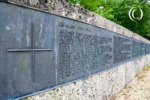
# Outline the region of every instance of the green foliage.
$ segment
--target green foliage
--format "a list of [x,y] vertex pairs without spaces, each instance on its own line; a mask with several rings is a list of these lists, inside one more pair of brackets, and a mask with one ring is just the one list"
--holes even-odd
[[[139,34],[142,36],[143,36],[150,40],[150,4],[142,3],[138,1],[144,1],[142,0],[66,0],[71,3],[78,4],[86,9],[90,10],[100,15],[117,23],[129,29],[130,30]],[[129,11],[132,7],[137,8],[141,8],[143,10],[144,14],[143,19],[139,21],[140,20],[133,21],[129,18],[128,13]],[[139,17],[140,14],[139,13],[140,11],[138,10],[136,11],[135,12],[135,17]]]
[[20,99],[23,100],[28,100],[28,98],[23,98],[25,99]]
[[[115,7],[113,8],[114,20],[112,20],[119,24],[127,28],[132,31],[133,31],[144,37],[148,39],[150,39],[150,35],[149,37],[150,33],[150,5],[146,4],[135,3],[128,0],[124,0],[126,1],[120,3]],[[128,13],[131,8],[132,7],[141,8],[143,10],[144,14],[143,18],[141,19],[143,20],[139,20],[135,21],[135,22],[129,19]],[[135,14],[135,16],[139,16],[139,11],[136,11]]]

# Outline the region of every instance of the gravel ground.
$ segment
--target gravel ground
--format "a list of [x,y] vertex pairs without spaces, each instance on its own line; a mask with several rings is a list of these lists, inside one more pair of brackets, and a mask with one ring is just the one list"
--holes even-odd
[[150,100],[150,66],[148,66],[139,74],[138,74],[136,78],[127,86],[126,87],[122,92],[118,94],[114,100]]

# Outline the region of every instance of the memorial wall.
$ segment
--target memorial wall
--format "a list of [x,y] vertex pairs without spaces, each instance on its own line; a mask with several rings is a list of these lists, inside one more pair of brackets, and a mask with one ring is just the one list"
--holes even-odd
[[119,65],[143,56],[150,54],[150,44],[132,37],[128,37],[103,28],[92,25],[60,16],[55,15],[42,12],[11,4],[0,2],[0,66],[0,100],[8,100],[17,98],[25,96],[41,91],[65,84],[69,82],[74,82],[75,80],[82,79],[95,74],[96,73],[100,73],[109,69],[111,69]]

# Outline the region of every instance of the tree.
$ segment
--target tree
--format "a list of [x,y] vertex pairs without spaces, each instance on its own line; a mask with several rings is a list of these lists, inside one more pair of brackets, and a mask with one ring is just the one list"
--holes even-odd
[[[150,4],[140,2],[144,0],[140,0],[123,0],[66,0],[71,3],[78,4],[86,9],[90,10],[98,14],[123,26],[134,32],[135,32],[144,37],[150,40]],[[138,9],[141,8],[143,10],[144,14],[144,15],[142,19],[143,20],[139,20],[133,21],[129,18],[128,14],[129,10],[133,7],[137,8],[137,9],[135,12],[135,17],[138,17],[139,15],[139,11]]]

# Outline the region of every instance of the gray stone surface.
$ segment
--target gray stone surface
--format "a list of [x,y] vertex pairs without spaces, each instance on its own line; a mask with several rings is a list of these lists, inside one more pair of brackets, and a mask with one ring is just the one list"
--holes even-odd
[[[0,14],[1,14],[0,18],[1,26],[0,31],[1,35],[0,36],[2,40],[0,41],[4,44],[2,45],[1,46],[2,50],[0,51],[2,52],[0,57],[2,58],[0,59],[1,65],[0,67],[1,71],[1,80],[0,78],[1,83],[0,87],[2,91],[0,99],[3,100],[7,99],[11,99],[35,92],[54,86],[55,83],[56,85],[56,74],[54,64],[54,57],[52,52],[53,46],[53,41],[52,39],[54,35],[53,34],[55,30],[52,30],[53,28],[54,22],[53,16],[46,16],[46,14],[43,14],[39,12],[35,13],[33,12],[29,12],[29,10],[23,9],[18,8],[12,5],[6,4],[0,2]],[[53,26],[47,26],[47,24],[53,24]],[[4,95],[5,99],[2,99]]]
[[94,100],[112,100],[114,96],[118,93],[130,82],[131,82],[137,73],[143,69],[145,64],[146,65],[149,64],[150,60],[150,55],[146,55],[148,56],[141,57],[127,63],[126,63],[119,65],[113,69],[91,76],[86,79],[80,80],[73,83],[70,83],[64,86],[51,90],[47,92],[41,93],[37,95],[26,98],[29,100],[48,100],[46,99],[55,100]]
[[37,4],[39,0],[29,0],[29,4],[33,6],[33,5],[37,5]]
[[[56,14],[62,16],[63,16],[74,19],[82,21],[86,23],[87,23],[101,27],[118,33],[119,34],[123,34],[127,36],[136,38],[141,37],[137,34],[132,32],[125,28],[121,26],[116,24],[117,23],[111,22],[111,21],[87,10],[82,8],[77,5],[68,4],[65,0],[46,0],[48,2],[44,2],[45,0],[38,0],[38,3],[35,5],[30,5],[30,0],[13,0],[8,0],[8,2],[21,5],[32,8],[37,9],[50,13]],[[141,39],[142,41],[146,41],[149,42],[149,41],[145,39],[142,36]],[[31,0],[32,1],[37,1],[35,0]]]
[[[150,60],[150,55],[145,55],[132,60],[125,63],[125,62],[115,66],[113,69],[106,70],[105,72],[98,73],[88,77],[85,79],[79,80],[73,83],[68,83],[67,85],[56,88],[47,92],[41,93],[38,95],[30,97],[27,99],[36,100],[48,100],[46,99],[55,100],[69,100],[67,99],[76,100],[97,100],[112,99],[117,93],[121,91],[124,86],[129,83],[140,70],[142,70],[145,65],[149,64]],[[64,1],[54,0],[56,1],[50,1],[46,4],[42,4],[44,3],[40,1],[35,5],[30,5],[33,7],[39,8],[45,11],[53,13],[74,19],[75,19],[98,26],[129,37],[142,41],[146,43],[150,43],[149,41],[130,31],[108,20],[81,8],[77,6],[74,6],[64,3]],[[41,67],[45,67],[44,69],[40,67],[36,67],[37,76],[33,76],[38,78],[37,83],[38,81],[37,87],[43,88],[39,85],[41,84],[45,84],[46,83],[42,81],[48,81],[49,77],[42,78],[42,76],[46,76],[45,71],[46,69],[46,73],[48,71],[47,67],[43,66]],[[76,51],[81,51],[79,54],[82,54],[82,47],[80,46],[82,42],[80,44],[79,40],[81,41],[83,40],[78,36],[82,36],[79,34],[71,41],[77,41],[79,42],[75,42],[75,46],[74,59],[78,56]],[[45,22],[41,22],[44,20],[40,19],[36,19],[38,20],[35,20],[36,25],[38,25],[35,31],[38,32],[46,32],[47,29],[42,29],[47,21]],[[45,46],[44,41],[39,41],[39,36],[35,36],[36,41],[37,41],[35,46],[38,48],[46,48],[44,47],[52,48],[51,43],[51,41],[48,41],[49,44]],[[46,51],[43,55],[42,51],[40,54],[36,54],[34,55],[38,58],[34,60],[39,64],[37,65],[43,65],[43,63],[38,62],[38,60],[39,59],[50,59],[52,58],[45,58],[45,55],[52,55]],[[23,5],[29,7],[29,1],[27,0],[19,1],[21,0],[9,0],[9,2],[11,2]],[[84,42],[90,43],[92,40],[92,36],[96,35],[95,34],[91,34],[91,32],[85,31],[79,31],[77,32],[82,32],[87,34],[86,40],[88,40]],[[17,56],[16,60],[18,63],[22,62],[19,58],[19,57],[24,58],[22,57],[29,59],[29,52],[28,54],[22,53],[23,54]],[[10,31],[16,27],[9,23],[8,27],[7,24],[2,27],[6,26],[5,28],[1,28],[9,32]],[[73,62],[72,66],[76,69],[76,68],[80,68],[80,61],[77,60],[77,63]],[[25,88],[20,84],[15,86],[20,87],[21,87],[20,91],[25,91],[25,89],[27,89],[26,91],[30,91],[31,87]],[[14,57],[18,54],[8,54],[9,58],[10,58],[9,63],[13,62],[15,61],[11,61],[11,57],[16,58]],[[14,87],[10,85],[7,90],[7,91],[0,91],[1,94],[5,94],[8,90],[9,92],[11,88],[15,88]],[[92,50],[88,49],[90,45],[85,45],[87,46],[87,50],[86,50],[90,55]],[[22,78],[25,74],[24,72],[21,76],[19,75],[14,75],[17,77],[21,77],[18,79],[22,79]],[[0,78],[2,79],[6,75],[0,74]],[[15,65],[15,62],[13,65],[17,67],[18,70],[22,70],[21,68]],[[32,75],[31,74],[30,70],[28,70],[27,69],[28,75]],[[11,67],[10,72],[14,72],[15,71]],[[45,23],[42,25],[37,23],[39,22]],[[28,78],[24,80],[31,80],[33,79]],[[40,37],[44,40],[44,35]],[[40,18],[43,18],[39,16],[41,15],[35,15]],[[10,84],[13,82],[9,81],[7,82]],[[11,33],[17,34],[14,32],[17,30],[12,30],[15,31]],[[0,6],[1,12],[2,10],[2,6]],[[20,47],[19,43],[16,47]],[[88,70],[90,66],[86,66]],[[0,87],[4,87],[1,83]],[[130,43],[126,43],[129,45],[130,44],[131,46],[131,41]],[[38,70],[43,70],[42,73]],[[25,85],[29,82],[24,82]],[[4,23],[3,21],[7,21],[5,20],[0,20]],[[20,26],[21,22],[17,24]],[[127,42],[122,42],[123,44],[127,44],[125,43]],[[45,61],[45,63],[50,63],[47,61]],[[3,72],[5,69],[1,68]],[[22,69],[26,71],[27,68]],[[12,18],[17,19],[15,16]],[[28,23],[28,20],[24,22]],[[141,47],[143,48],[143,46],[141,43]],[[12,94],[15,91],[11,91]],[[14,20],[11,22],[15,21],[17,22],[18,21]],[[25,60],[29,63],[30,61]],[[22,40],[26,42],[28,41],[24,40]],[[145,51],[145,50],[140,49],[140,50]],[[141,56],[142,54],[144,52],[141,52]],[[70,77],[67,81],[71,79]],[[97,31],[97,29],[93,31]],[[102,45],[106,45],[108,44],[104,44]],[[91,63],[93,62],[89,62],[87,63]],[[85,25],[80,25],[83,26]],[[69,27],[71,26],[66,26]],[[27,27],[22,27],[25,28]],[[41,29],[43,30],[38,30]],[[30,40],[29,43],[30,45]],[[59,52],[54,52],[57,53]],[[84,59],[79,59],[82,60]]]

